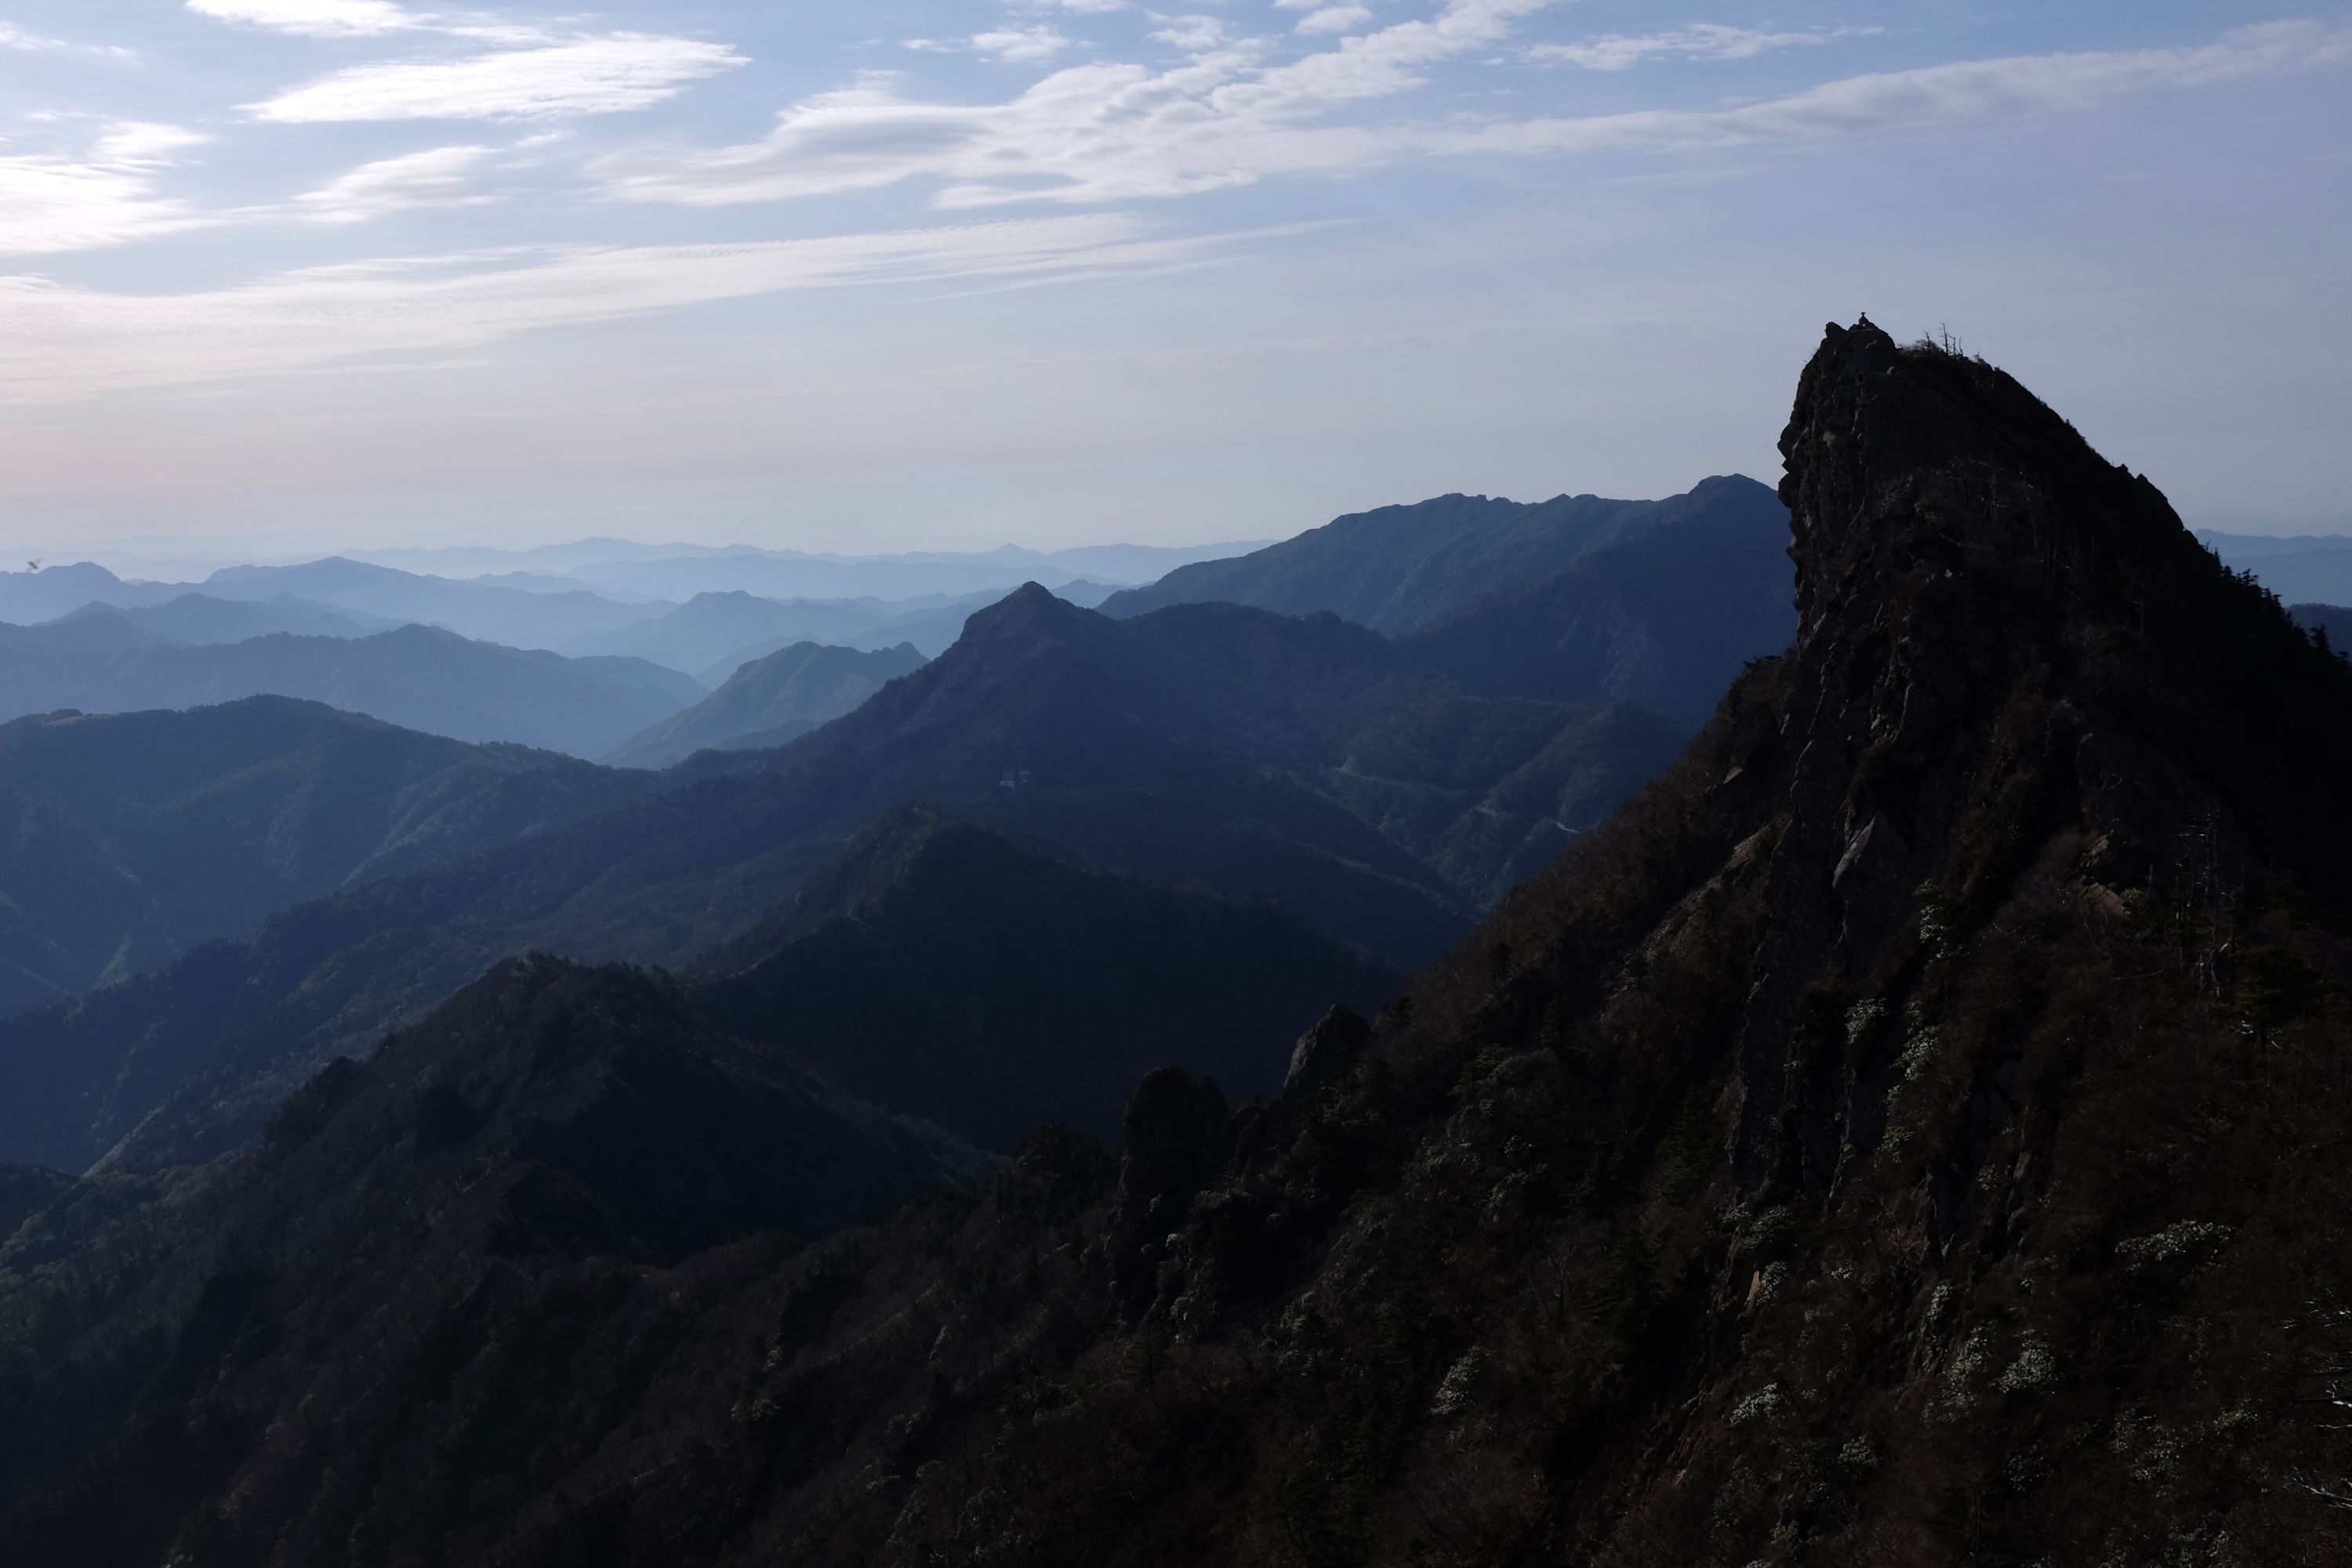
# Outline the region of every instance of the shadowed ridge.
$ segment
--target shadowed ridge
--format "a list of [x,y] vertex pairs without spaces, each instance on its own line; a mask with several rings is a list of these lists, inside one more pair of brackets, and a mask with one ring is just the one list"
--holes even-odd
[[[626,1420],[633,1403],[593,1392],[646,1348],[591,1340],[607,1313],[656,1308],[647,1329],[747,1260],[691,1261],[748,1239],[757,1258],[890,1215],[913,1198],[989,1182],[998,1163],[951,1138],[849,1099],[800,1065],[717,1035],[680,1007],[675,991],[642,974],[532,956],[505,962],[362,1061],[341,1058],[278,1111],[257,1149],[187,1177],[169,1204],[127,1218],[93,1249],[52,1262],[37,1279],[0,1271],[0,1292],[52,1324],[76,1370],[0,1399],[0,1510],[22,1501],[89,1445],[116,1436],[141,1485],[63,1536],[9,1537],[10,1561],[100,1563],[153,1558],[194,1494],[236,1467],[318,1462],[330,1476],[429,1472],[524,1415],[481,1407],[467,1386],[511,1353],[543,1406],[569,1405],[584,1431]],[[407,1433],[391,1449],[325,1453],[299,1426],[251,1419],[278,1398],[291,1374],[341,1422]],[[271,1484],[253,1500],[267,1510],[289,1500]],[[112,1273],[136,1256],[135,1279]]]
[[[715,979],[740,973],[772,956],[778,949],[830,920],[851,916],[876,904],[909,878],[919,862],[957,840],[1003,840],[1001,836],[927,806],[905,805],[885,812],[837,857],[812,874],[790,897],[741,934],[712,952],[697,967],[703,976]],[[1021,851],[1056,859],[1066,858],[1048,846],[1033,842],[1021,845]]]
[[1170,1063],[1211,1075],[1241,1097],[1273,1094],[1298,1032],[1340,1000],[1373,1008],[1395,994],[1402,977],[1365,953],[1320,936],[1276,907],[1173,888],[1076,863],[1062,854],[919,807],[891,812],[787,903],[712,960],[695,1005],[724,1029],[786,1049],[836,1075],[853,1092],[926,1118],[993,1149],[1013,1151],[1039,1122],[1051,1120],[1108,1139],[1138,1077]]
[[1667,717],[1686,734],[1705,722],[1747,661],[1784,648],[1795,632],[1787,510],[1775,492],[1751,479],[1732,476],[1708,479],[1685,495],[1656,503],[1620,539],[1595,546],[1561,572],[1532,581],[1517,581],[1400,639],[1404,655],[1485,693],[1568,701],[1606,700],[1644,707]]

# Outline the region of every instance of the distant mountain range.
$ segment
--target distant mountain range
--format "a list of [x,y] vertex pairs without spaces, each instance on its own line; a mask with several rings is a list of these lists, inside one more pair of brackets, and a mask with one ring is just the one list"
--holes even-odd
[[166,643],[124,614],[100,608],[40,626],[0,630],[0,719],[65,710],[106,713],[189,708],[267,694],[309,699],[426,732],[474,742],[509,742],[589,757],[603,755],[631,736],[702,700],[704,689],[691,678],[641,660],[616,658],[572,659],[472,641],[452,632],[414,625],[362,637],[268,636],[237,643],[187,647]]
[[[561,592],[542,593],[412,574],[340,557],[294,566],[226,568],[199,584],[126,582],[89,563],[47,567],[38,572],[0,574],[0,622],[24,626],[53,621],[94,604],[133,612],[157,612],[192,595],[212,603],[177,611],[183,620],[198,625],[231,615],[214,606],[224,601],[261,606],[276,622],[255,622],[264,629],[349,635],[343,626],[301,625],[289,617],[288,601],[313,620],[322,612],[351,617],[361,631],[412,623],[444,626],[468,637],[519,647],[543,647],[662,613],[666,603],[622,604],[575,584]],[[169,616],[152,623],[158,631],[184,641],[232,640],[226,637],[184,636],[171,629]]]
[[746,593],[780,600],[869,600],[914,607],[911,601],[1003,594],[1033,579],[1057,588],[1148,584],[1181,566],[1256,550],[1256,542],[1176,547],[1100,545],[1043,552],[1009,546],[984,553],[928,553],[857,557],[756,550],[591,541],[532,551],[473,549],[372,552],[289,565],[237,565],[216,571],[201,584],[129,583],[88,562],[0,574],[0,621],[28,625],[51,620],[93,602],[144,609],[194,592],[228,601],[294,597],[387,620],[446,626],[469,636],[520,646],[549,647],[655,615],[704,594]]
[[343,610],[284,595],[264,601],[238,601],[189,593],[152,606],[119,607],[94,602],[47,626],[60,628],[86,617],[114,618],[167,642],[192,645],[227,644],[279,634],[305,637],[358,637],[397,627],[399,621]]
[[[271,637],[203,649],[164,644],[130,613],[92,612],[0,636],[0,689],[72,671],[58,707],[175,707],[279,687],[467,740],[524,735],[551,748],[651,766],[688,758],[591,816],[281,910],[241,942],[214,945],[124,984],[0,1024],[0,1076],[16,1075],[24,1127],[66,1128],[33,1156],[81,1169],[114,1147],[124,1168],[144,1168],[234,1149],[321,1062],[421,1012],[501,955],[528,947],[682,967],[738,935],[887,811],[913,803],[1164,886],[1278,905],[1318,942],[1359,947],[1391,967],[1423,963],[1664,764],[1745,659],[1768,650],[1785,626],[1786,514],[1760,486],[1722,479],[1666,503],[1556,502],[1543,522],[1507,502],[1429,503],[1446,545],[1444,571],[1404,561],[1412,519],[1319,530],[1277,561],[1279,581],[1371,584],[1348,607],[1416,627],[1396,637],[1326,612],[1302,617],[1228,603],[1185,603],[1122,619],[1080,608],[1034,584],[971,613],[991,594],[916,606],[787,604],[718,594],[604,631],[684,661],[783,614],[867,619],[873,638],[935,615],[959,635],[929,666],[917,647],[866,652],[802,644],[749,661],[718,694],[647,658],[516,652],[419,626],[352,639]],[[304,593],[415,592],[389,568],[329,562],[293,579]],[[1555,557],[1570,564],[1528,581],[1530,563]],[[496,591],[539,603],[565,596],[511,587]],[[1369,549],[1378,572],[1338,570]]]
[[216,597],[248,600],[289,595],[397,622],[442,626],[469,637],[527,648],[552,648],[590,634],[648,618],[664,608],[659,601],[621,604],[582,586],[561,592],[540,592],[417,575],[339,557],[295,566],[227,568],[206,580],[203,592]]
[[2196,536],[2230,565],[2253,574],[2257,580],[2287,603],[2352,604],[2352,534],[2283,537],[2224,533],[2200,530]]
[[[236,1148],[319,1065],[427,1007],[500,955],[530,946],[682,967],[735,935],[891,806],[921,802],[1136,876],[1281,905],[1308,928],[1402,967],[1436,954],[1510,879],[1545,862],[1670,756],[1679,731],[1637,709],[1477,697],[1411,666],[1390,640],[1329,616],[1303,621],[1230,605],[1187,606],[1121,623],[1030,587],[978,615],[960,644],[842,718],[775,752],[706,752],[658,777],[656,790],[606,812],[441,867],[389,879],[272,917],[248,942],[203,951],[153,975],[0,1025],[0,1079],[13,1083],[23,1128],[67,1129],[37,1151],[0,1140],[0,1154],[80,1169],[121,1142],[121,1163],[141,1169]],[[117,1097],[92,1117],[86,1084],[130,1079],[163,1086],[153,1098]],[[37,1063],[75,1063],[63,1079]]]
[[511,573],[567,578],[600,589],[646,593],[682,600],[703,593],[741,590],[778,598],[907,600],[929,595],[960,595],[990,590],[1007,591],[1033,579],[1055,587],[1087,580],[1122,584],[1150,584],[1180,566],[1255,551],[1263,542],[1170,547],[1114,544],[1038,552],[1010,545],[986,552],[921,552],[864,556],[767,550],[738,545],[718,547],[593,540],[517,552],[469,548],[362,552],[365,561],[414,572],[464,578]]
[[[614,654],[640,658],[697,677],[708,688],[721,684],[745,664],[797,643],[811,642],[847,647],[853,638],[883,630],[902,616],[898,607],[877,601],[777,600],[739,591],[704,593],[649,620],[572,639],[560,650],[570,655]],[[933,609],[926,604],[908,613],[920,616]]]
[[888,682],[921,668],[927,659],[909,644],[873,653],[803,641],[742,666],[716,690],[695,706],[638,733],[601,760],[614,767],[663,768],[706,749],[774,749],[855,710]]

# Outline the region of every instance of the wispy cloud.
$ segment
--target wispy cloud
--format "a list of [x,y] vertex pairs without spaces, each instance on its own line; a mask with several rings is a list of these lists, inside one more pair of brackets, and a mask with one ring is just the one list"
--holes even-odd
[[1129,215],[1097,214],[904,232],[742,245],[528,251],[378,261],[285,273],[238,288],[178,295],[120,294],[26,277],[0,278],[0,402],[24,404],[333,365],[362,356],[446,353],[547,328],[603,321],[784,290],[971,279],[1045,282],[1199,265],[1235,247],[1297,231],[1164,237]]
[[728,45],[639,34],[616,34],[526,48],[507,49],[455,59],[393,61],[348,68],[247,108],[261,120],[289,123],[442,119],[481,120],[541,119],[613,113],[644,109],[672,97],[690,83],[740,66],[745,60]]
[[967,53],[1009,64],[1038,64],[1049,61],[1072,47],[1076,41],[1052,25],[1038,25],[997,27],[958,40],[915,38],[904,40],[904,47],[917,51],[937,53]]
[[992,29],[974,36],[970,41],[972,51],[980,55],[1013,64],[1041,63],[1052,59],[1071,47],[1074,40],[1050,25]]
[[2054,54],[1983,60],[1852,77],[1778,99],[1719,110],[1642,111],[1594,117],[1536,120],[1457,131],[1433,144],[1447,151],[1561,152],[1694,149],[1878,133],[1957,121],[2084,110],[2137,94],[2352,64],[2352,26],[2294,20],[2233,29],[2206,46],[2187,48]]
[[333,39],[367,37],[410,32],[427,32],[476,40],[520,45],[554,41],[560,35],[541,27],[473,14],[420,11],[386,0],[187,0],[188,10],[214,20],[301,37]]
[[307,37],[368,37],[404,30],[422,25],[422,19],[389,0],[187,0],[188,10],[215,20],[252,26]]
[[1304,10],[1306,14],[1293,26],[1296,32],[1307,35],[1330,35],[1345,33],[1370,20],[1373,15],[1369,6],[1352,0],[1339,4],[1318,4],[1313,0],[1276,0],[1285,8]]
[[1216,47],[1228,40],[1226,24],[1220,17],[1200,14],[1164,16],[1154,13],[1151,20],[1160,25],[1149,35],[1152,39],[1192,53],[1199,53]]
[[1773,49],[1827,43],[1852,37],[1878,35],[1884,30],[1874,26],[1856,26],[1799,32],[1769,32],[1705,23],[1647,35],[1609,35],[1577,43],[1536,45],[1523,52],[1531,60],[1569,64],[1591,69],[1623,71],[1653,58],[1715,59],[1750,58]]
[[705,205],[807,196],[929,177],[946,182],[936,200],[950,209],[1036,199],[1089,202],[1184,194],[1246,183],[1276,171],[1355,166],[1381,157],[1381,133],[1362,127],[1316,127],[1312,122],[1346,104],[1406,91],[1423,83],[1426,68],[1506,38],[1517,19],[1547,7],[1553,0],[1448,0],[1434,16],[1361,35],[1286,63],[1265,65],[1259,44],[1224,42],[1222,29],[1192,29],[1198,51],[1166,71],[1130,64],[1084,65],[1052,74],[1007,104],[930,104],[901,98],[891,79],[877,79],[801,102],[781,114],[776,129],[761,142],[720,149],[627,153],[603,159],[594,168],[614,195]]
[[763,141],[730,147],[607,155],[592,168],[614,197],[704,205],[805,197],[919,180],[937,181],[933,202],[950,209],[1031,201],[1091,202],[1186,195],[1287,174],[1351,173],[1410,159],[1464,154],[1673,150],[1871,134],[1956,121],[2082,109],[2126,96],[2228,79],[2333,68],[2352,60],[2352,25],[2301,21],[2237,28],[2197,47],[2014,57],[1847,78],[1781,98],[1727,108],[1663,110],[1587,117],[1371,121],[1340,116],[1351,106],[1411,91],[1437,63],[1491,47],[1547,0],[1450,0],[1433,17],[1384,27],[1282,63],[1267,64],[1260,45],[1209,39],[1185,62],[1162,71],[1129,64],[1091,64],[1055,72],[1007,103],[976,105],[927,102],[902,97],[894,79],[876,79],[792,106]]
[[202,142],[205,138],[176,127],[141,122],[117,122],[107,125],[86,146],[52,152],[0,156],[0,255],[50,254],[112,246],[190,229],[209,221],[186,204],[159,193],[156,180],[177,153]]
[[117,59],[134,58],[134,51],[116,46],[85,44],[27,32],[6,21],[0,21],[0,48],[21,53],[65,53],[100,56]]
[[495,198],[473,188],[472,178],[495,152],[485,146],[460,145],[428,150],[368,163],[298,198],[291,210],[313,221],[332,224],[351,224],[369,221],[396,212],[418,208],[485,205]]

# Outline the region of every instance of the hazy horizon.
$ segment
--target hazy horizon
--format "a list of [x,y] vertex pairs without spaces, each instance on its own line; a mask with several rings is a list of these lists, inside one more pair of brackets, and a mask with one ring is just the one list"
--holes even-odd
[[1866,312],[1903,338],[1948,330],[2068,409],[2095,446],[2156,479],[2193,525],[2287,535],[2352,528],[2341,258],[2352,245],[2352,24],[2214,4],[1721,5],[1698,14],[1611,0],[1242,0],[1157,9],[1122,0],[901,0],[846,9],[620,0],[589,16],[530,3],[446,9],[391,0],[16,0],[0,23],[0,540],[19,559],[290,560],[355,549],[625,536],[856,553],[1281,538],[1352,510],[1442,494],[1666,496],[1716,472],[1775,479],[1790,379],[1827,321]]

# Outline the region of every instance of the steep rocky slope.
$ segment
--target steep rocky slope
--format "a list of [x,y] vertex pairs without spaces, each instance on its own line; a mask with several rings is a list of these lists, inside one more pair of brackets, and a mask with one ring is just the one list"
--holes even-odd
[[[742,1247],[699,1259],[693,1289],[580,1307],[568,1343],[656,1348],[614,1362],[449,1347],[461,1376],[340,1419],[309,1392],[331,1359],[292,1337],[259,1351],[196,1310],[137,1430],[171,1436],[138,1458],[96,1453],[77,1487],[33,1502],[0,1546],[96,1541],[139,1484],[198,1453],[212,1412],[279,1426],[141,1515],[150,1532],[92,1563],[305,1561],[360,1541],[373,1563],[2330,1563],[2351,1553],[2352,1451],[2335,1415],[2352,1337],[2347,1144],[2352,676],[2194,542],[2152,486],[2107,464],[2006,375],[1864,326],[1833,331],[1806,374],[1784,443],[1801,588],[1796,647],[1746,676],[1681,763],[1529,887],[1367,1032],[1339,1016],[1310,1037],[1279,1100],[1241,1111],[1181,1075],[1154,1075],[1129,1110],[1120,1161],[1066,1136],[1041,1135],[982,1203],[937,1206],[783,1258]],[[318,1455],[398,1454],[397,1485],[318,1487]],[[448,1437],[447,1411],[501,1410],[494,1450]],[[70,1363],[14,1385],[24,1411]]]

